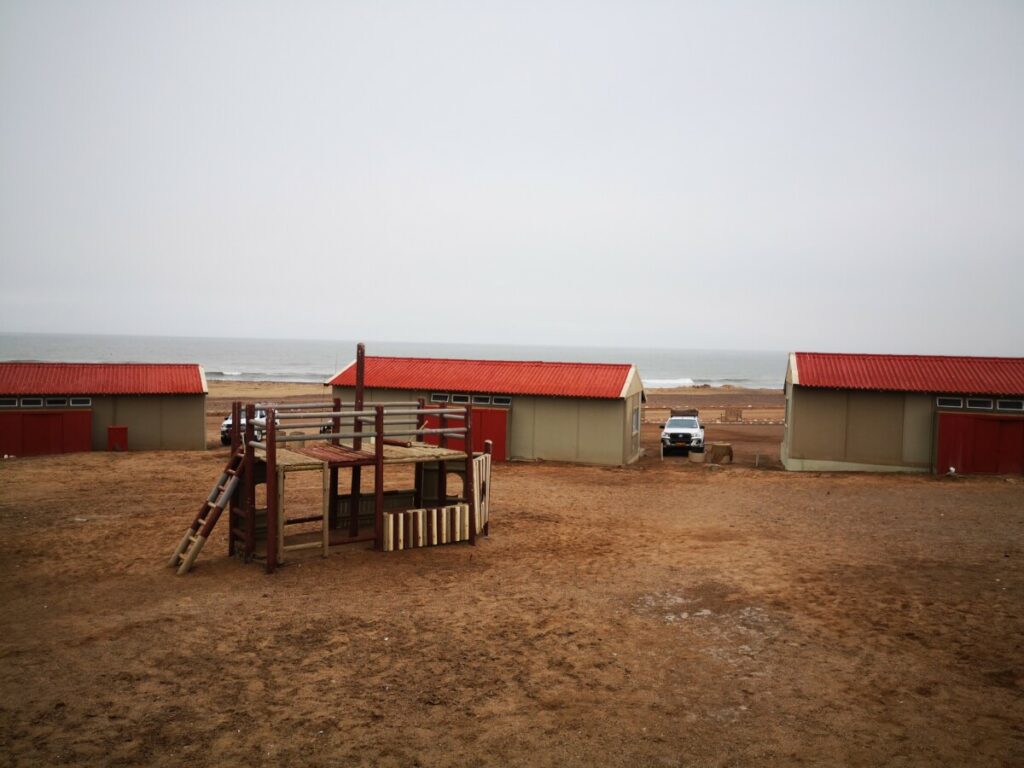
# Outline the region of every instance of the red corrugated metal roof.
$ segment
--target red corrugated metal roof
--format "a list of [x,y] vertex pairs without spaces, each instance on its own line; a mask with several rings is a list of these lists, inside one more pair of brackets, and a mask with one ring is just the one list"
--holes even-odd
[[[619,398],[634,366],[627,364],[575,363],[382,357],[365,357],[365,383],[368,388],[427,390],[440,392],[481,393],[600,398]],[[340,386],[355,386],[355,362],[330,379],[330,384]]]
[[795,352],[796,383],[802,386],[829,388],[991,395],[1024,395],[1024,358],[964,357],[948,356],[850,354]]
[[79,363],[22,362],[0,362],[0,395],[100,395],[123,394],[202,394],[207,392],[205,378],[201,366],[194,364]]

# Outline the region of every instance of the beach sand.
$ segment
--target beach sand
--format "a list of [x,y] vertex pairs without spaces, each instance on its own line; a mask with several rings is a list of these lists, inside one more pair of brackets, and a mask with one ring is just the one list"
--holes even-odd
[[[657,423],[647,423],[642,434],[650,455],[632,467],[603,468],[544,463],[496,465],[493,480],[492,535],[475,547],[460,545],[384,554],[356,545],[326,559],[309,555],[272,575],[226,557],[225,525],[219,525],[193,573],[179,578],[165,563],[225,460],[227,451],[97,453],[16,459],[0,463],[4,556],[0,560],[3,631],[0,635],[0,740],[5,765],[551,766],[1024,765],[1024,486],[1019,479],[807,474],[755,468],[747,451],[733,467],[698,466],[681,457],[657,458]],[[661,408],[696,402],[712,407],[779,408],[780,393],[690,391],[650,394]],[[234,396],[305,398],[323,391],[304,385],[213,385],[209,402],[212,424]],[[745,435],[750,446],[778,445],[779,425],[710,425],[709,433]],[[318,505],[318,476],[288,482],[293,514]],[[408,485],[410,479],[395,471],[387,487]]]

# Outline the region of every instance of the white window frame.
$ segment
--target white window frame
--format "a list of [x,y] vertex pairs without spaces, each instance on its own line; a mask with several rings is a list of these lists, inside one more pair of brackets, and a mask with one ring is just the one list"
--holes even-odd
[[19,403],[18,397],[4,397],[0,399],[0,408],[17,408]]
[[46,408],[67,407],[68,401],[66,397],[46,397],[44,400]]
[[492,404],[496,406],[505,407],[510,407],[512,403],[512,398],[509,396],[502,396],[498,395],[492,397]]
[[432,393],[430,400],[431,403],[437,403],[444,404],[449,402],[449,395],[444,393]]
[[470,396],[467,394],[463,394],[457,393],[451,395],[451,400],[449,401],[453,404],[464,404],[462,405],[470,404]]
[[941,396],[936,398],[936,406],[940,408],[963,408],[964,403],[963,398],[951,397],[943,397]]
[[20,407],[25,408],[42,408],[45,400],[41,397],[22,397],[20,400]]
[[996,404],[998,411],[1019,412],[1024,412],[1024,400],[1006,399],[999,399]]
[[484,395],[472,395],[472,405],[489,405],[491,402],[491,397]]
[[632,435],[637,435],[640,431],[640,408],[637,404],[633,409],[631,420],[632,428]]
[[[992,410],[994,406],[994,401],[990,398],[966,398],[966,408],[973,410]],[[987,403],[987,405],[978,405],[978,403]]]
[[91,407],[92,401],[90,397],[71,397],[69,400],[70,407]]

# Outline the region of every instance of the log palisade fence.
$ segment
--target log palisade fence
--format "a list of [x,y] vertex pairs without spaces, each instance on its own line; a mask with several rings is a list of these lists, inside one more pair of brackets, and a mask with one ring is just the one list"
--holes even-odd
[[[460,503],[440,507],[388,512],[384,513],[384,551],[393,551],[452,543],[470,540],[470,508],[468,504]],[[489,491],[492,457],[489,452],[474,458],[473,486],[473,496],[475,503],[477,528],[476,535],[487,534],[489,527]]]

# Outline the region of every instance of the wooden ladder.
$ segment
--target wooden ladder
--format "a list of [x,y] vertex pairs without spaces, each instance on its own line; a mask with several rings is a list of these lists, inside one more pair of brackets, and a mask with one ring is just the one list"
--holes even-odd
[[244,450],[240,448],[232,454],[207,499],[200,508],[168,563],[172,567],[178,567],[177,575],[183,575],[189,572],[223,511],[230,501],[239,485],[244,469]]

